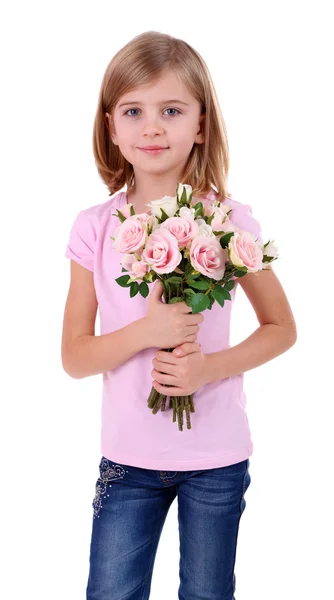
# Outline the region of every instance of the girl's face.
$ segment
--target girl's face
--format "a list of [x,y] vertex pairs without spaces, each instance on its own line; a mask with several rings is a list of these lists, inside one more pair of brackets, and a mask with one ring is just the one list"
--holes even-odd
[[[157,83],[138,87],[120,98],[113,113],[113,121],[107,113],[110,136],[114,144],[118,145],[121,153],[133,167],[135,172],[150,174],[172,173],[177,180],[183,171],[194,143],[200,144],[204,142],[204,138],[200,130],[200,123],[206,115],[200,115],[201,106],[173,72],[167,71]],[[144,152],[140,148],[150,145],[162,146],[167,149],[157,153]]]

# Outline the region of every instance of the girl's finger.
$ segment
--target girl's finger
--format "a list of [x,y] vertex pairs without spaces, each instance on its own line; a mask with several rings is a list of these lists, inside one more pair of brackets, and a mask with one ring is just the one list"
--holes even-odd
[[175,387],[171,386],[172,387],[167,387],[158,383],[157,381],[153,381],[153,386],[158,392],[168,396],[182,396],[187,395],[183,388],[179,387]]
[[200,344],[196,342],[187,342],[179,346],[173,350],[172,354],[174,354],[179,357],[183,355],[189,354],[191,353],[200,351],[201,344]]

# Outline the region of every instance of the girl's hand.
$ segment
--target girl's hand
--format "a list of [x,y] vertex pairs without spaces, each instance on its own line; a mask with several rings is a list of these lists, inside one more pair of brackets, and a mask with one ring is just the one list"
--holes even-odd
[[[183,396],[190,395],[207,383],[206,377],[207,355],[203,354],[198,343],[187,342],[175,348],[172,353],[162,350],[156,351],[156,358],[153,359],[152,363],[154,367],[151,374],[154,379],[152,386],[159,392],[169,396]],[[181,357],[176,356],[178,349],[182,351]],[[172,387],[165,387],[164,384],[172,385]]]
[[192,314],[192,308],[188,306],[185,302],[180,302],[172,304],[165,303],[162,299],[162,295],[164,291],[164,287],[160,280],[156,280],[148,299],[147,313],[145,318],[146,322],[145,333],[147,347],[154,346],[162,349],[169,348],[173,348],[186,342],[195,342],[199,331],[199,325],[204,319],[203,315],[199,313]]

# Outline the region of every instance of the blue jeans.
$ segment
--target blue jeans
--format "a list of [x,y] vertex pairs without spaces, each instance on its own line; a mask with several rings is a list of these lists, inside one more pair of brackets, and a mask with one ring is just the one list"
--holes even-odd
[[92,532],[89,563],[90,567],[86,595],[87,600],[149,600],[154,562],[161,533],[169,508],[177,495],[178,501],[178,519],[180,550],[178,600],[234,600],[236,578],[234,572],[239,522],[246,505],[244,495],[251,482],[249,471],[249,459],[230,465],[212,469],[178,472],[153,470],[116,463],[102,456],[99,467],[100,475],[96,483],[93,507]]

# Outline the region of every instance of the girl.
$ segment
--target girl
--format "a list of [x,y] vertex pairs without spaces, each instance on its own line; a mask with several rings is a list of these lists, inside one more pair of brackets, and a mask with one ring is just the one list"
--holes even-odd
[[[194,196],[208,206],[218,197],[233,209],[230,217],[234,225],[261,237],[261,229],[250,206],[233,199],[227,191],[229,156],[226,129],[210,74],[202,57],[184,41],[158,32],[146,32],[133,39],[112,58],[103,77],[94,126],[93,145],[97,168],[112,197],[106,202],[81,210],[73,223],[66,254],[71,260],[71,280],[64,315],[62,342],[62,361],[64,370],[75,379],[103,373],[101,448],[102,454],[94,497],[87,600],[143,600],[149,598],[153,566],[162,529],[170,506],[177,495],[180,544],[179,599],[235,600],[235,562],[239,522],[246,505],[244,495],[250,483],[249,458],[253,449],[245,407],[246,399],[243,389],[243,374],[284,352],[296,342],[296,327],[287,298],[273,270],[250,273],[238,280],[255,310],[260,326],[250,337],[231,349],[229,343],[230,315],[237,285],[231,291],[232,300],[221,307],[217,302],[202,314],[193,314],[185,303],[167,305],[162,298],[162,286],[158,280],[152,284],[147,299],[138,294],[131,299],[128,289],[120,287],[114,280],[121,275],[121,255],[112,248],[111,236],[119,223],[116,209],[126,212],[133,203],[136,213],[147,212],[147,203],[166,195],[175,196],[176,184],[183,182],[192,186]],[[157,390],[163,392],[165,383],[171,385],[170,395],[184,395],[195,392],[196,411],[192,417],[192,428],[181,433],[171,418],[170,409],[153,415],[146,403],[153,381]],[[95,322],[98,305],[100,313],[101,335],[95,335]],[[157,146],[162,149],[154,152],[148,149]],[[175,347],[171,354],[163,350]]]

